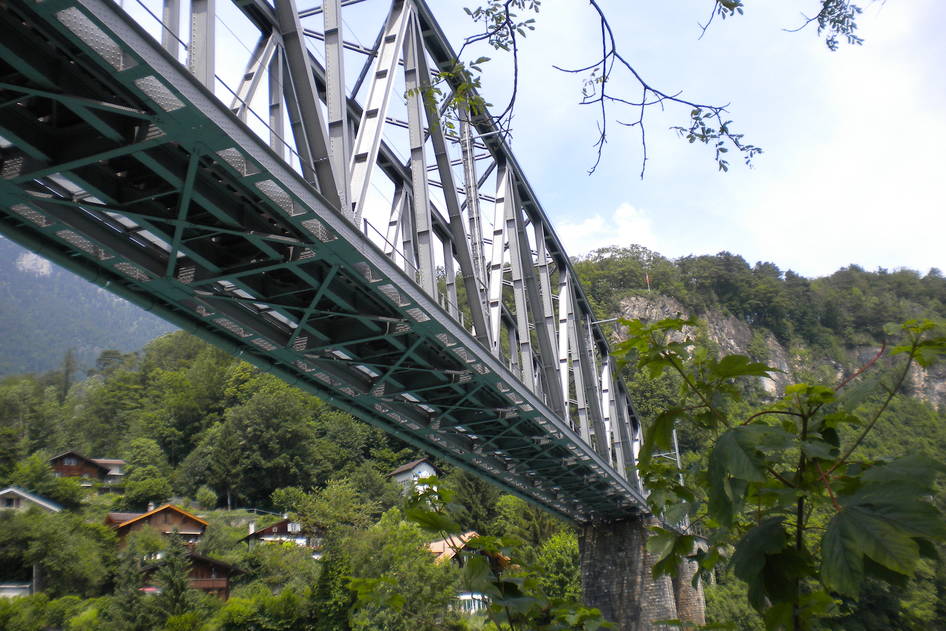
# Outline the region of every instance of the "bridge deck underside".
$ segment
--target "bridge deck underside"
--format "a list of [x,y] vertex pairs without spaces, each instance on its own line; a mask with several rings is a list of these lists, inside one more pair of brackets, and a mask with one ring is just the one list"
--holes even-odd
[[639,494],[479,344],[206,91],[116,7],[100,0],[27,2],[15,0],[0,8],[0,207],[0,231],[28,247],[246,359],[419,446],[492,479],[496,484],[578,522],[623,514],[642,504]]

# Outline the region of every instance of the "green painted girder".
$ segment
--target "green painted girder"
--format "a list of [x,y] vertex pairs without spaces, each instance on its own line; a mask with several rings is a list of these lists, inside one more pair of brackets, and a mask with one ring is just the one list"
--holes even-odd
[[[20,173],[0,181],[0,231],[52,260],[351,413],[569,519],[580,521],[624,514],[643,505],[640,495],[480,344],[271,151],[122,12],[107,0],[12,0],[0,8],[0,30],[18,29],[15,41],[1,43],[0,134],[16,146],[0,150],[0,173]],[[75,67],[66,82],[57,79]]]

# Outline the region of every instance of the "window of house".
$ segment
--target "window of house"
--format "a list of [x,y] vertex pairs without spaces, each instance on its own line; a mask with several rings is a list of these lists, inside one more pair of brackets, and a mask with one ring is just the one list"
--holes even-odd
[[17,498],[13,497],[4,497],[4,508],[16,508],[17,504]]
[[63,461],[64,465],[69,466],[74,466],[77,464],[77,460],[75,457],[70,456],[66,457],[65,457]]

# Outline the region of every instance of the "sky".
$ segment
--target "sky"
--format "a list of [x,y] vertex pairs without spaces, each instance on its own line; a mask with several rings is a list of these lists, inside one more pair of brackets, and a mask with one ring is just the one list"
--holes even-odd
[[[595,62],[600,39],[597,17],[585,0],[542,0],[534,31],[520,41],[519,87],[512,127],[511,147],[570,256],[580,256],[600,247],[639,244],[671,258],[728,251],[743,256],[750,264],[764,260],[809,277],[823,276],[852,263],[867,269],[946,269],[946,204],[942,190],[946,174],[946,38],[946,4],[940,0],[863,0],[858,32],[866,43],[830,52],[814,28],[792,33],[785,30],[802,24],[802,13],[815,14],[821,0],[746,1],[745,15],[715,20],[702,38],[699,23],[707,21],[713,0],[679,0],[645,3],[625,0],[599,0],[616,34],[620,51],[655,88],[700,103],[727,104],[733,129],[764,151],[748,169],[732,151],[729,173],[718,172],[711,147],[689,144],[669,129],[688,122],[689,107],[648,108],[646,119],[648,159],[643,180],[640,132],[616,124],[638,114],[616,106],[610,109],[608,137],[600,166],[589,176],[596,154],[598,111],[579,104],[583,76],[560,72],[552,66],[577,67]],[[237,86],[256,34],[232,3],[218,3],[218,96],[231,100],[225,83]],[[497,111],[508,101],[512,85],[512,56],[481,45],[467,49],[467,60],[486,55],[482,91]],[[390,0],[372,0],[345,8],[346,38],[370,47]],[[426,0],[455,48],[477,29],[462,7],[485,4],[486,0]],[[152,15],[160,15],[160,0],[123,0],[123,5],[157,35],[161,26],[140,7],[150,3]],[[625,73],[612,78],[611,94],[639,99],[639,87]],[[371,219],[384,226],[392,192],[378,187],[369,193],[384,216]],[[385,138],[406,148],[406,132],[388,126]],[[345,63],[350,84],[362,61]],[[266,111],[265,94],[260,90],[253,110]],[[300,9],[321,4],[320,0],[295,0]],[[269,132],[252,117],[248,120],[266,138]]]
[[[611,123],[602,163],[593,175],[587,174],[595,159],[596,112],[579,105],[581,78],[554,70],[553,65],[580,67],[594,61],[598,35],[596,17],[585,1],[543,0],[534,31],[523,40],[512,148],[570,255],[577,256],[599,247],[637,243],[670,257],[731,251],[751,262],[768,261],[812,278],[854,263],[867,269],[908,267],[926,273],[931,267],[946,268],[946,203],[942,192],[946,171],[946,39],[946,4],[938,0],[894,0],[866,3],[858,27],[865,44],[830,52],[813,28],[794,33],[785,31],[817,11],[818,0],[747,1],[746,15],[715,21],[701,40],[698,23],[708,19],[709,0],[646,3],[606,0],[602,3],[618,38],[618,49],[654,87],[702,103],[727,104],[734,128],[765,152],[747,169],[733,153],[729,173],[719,173],[710,148],[680,140],[668,127],[685,124],[690,108],[672,107],[647,112],[648,161],[644,179],[640,178],[642,154],[639,132]],[[482,48],[469,52],[491,56],[483,77],[486,99],[500,107],[508,100],[512,75],[509,56]],[[456,43],[475,30],[462,8],[472,1],[429,0],[449,38]],[[634,98],[640,90],[625,75],[614,78],[612,92]],[[634,113],[613,108],[614,119],[630,120]]]

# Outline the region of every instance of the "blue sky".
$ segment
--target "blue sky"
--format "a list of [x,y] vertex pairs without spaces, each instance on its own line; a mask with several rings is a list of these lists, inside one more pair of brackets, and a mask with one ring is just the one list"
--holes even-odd
[[[751,261],[766,260],[808,276],[824,275],[853,262],[867,268],[946,268],[946,206],[942,191],[946,165],[946,84],[944,80],[946,5],[935,0],[897,0],[867,4],[859,22],[865,44],[831,53],[812,29],[796,34],[782,30],[800,24],[802,11],[815,13],[818,1],[748,2],[745,16],[716,21],[701,41],[697,23],[708,18],[708,0],[683,0],[659,3],[604,2],[623,52],[655,86],[700,102],[729,103],[736,129],[765,150],[751,170],[735,163],[728,174],[718,173],[708,148],[688,145],[667,129],[686,120],[687,109],[649,110],[647,174],[640,180],[640,135],[613,125],[601,167],[590,177],[586,171],[594,163],[595,111],[578,105],[580,80],[552,69],[552,64],[575,66],[593,62],[598,27],[587,3],[570,0],[543,0],[536,31],[528,35],[521,50],[520,94],[513,126],[513,148],[570,253],[576,255],[596,247],[639,243],[671,257],[729,250]],[[497,106],[507,98],[511,75],[508,57],[486,50],[476,51],[491,56],[484,79],[486,95]],[[433,0],[431,5],[453,42],[474,31],[459,2]],[[615,109],[616,118],[632,117]]]

